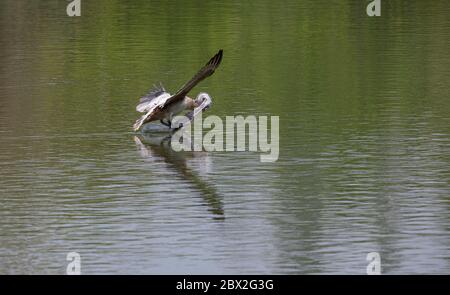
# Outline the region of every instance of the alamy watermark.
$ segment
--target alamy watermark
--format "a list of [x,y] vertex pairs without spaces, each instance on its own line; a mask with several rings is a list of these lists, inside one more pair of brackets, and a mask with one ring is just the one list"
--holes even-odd
[[379,253],[377,252],[371,252],[367,254],[366,259],[369,263],[366,268],[366,271],[367,275],[380,275],[381,273],[381,258]]
[[75,252],[71,252],[67,254],[66,259],[68,261],[70,261],[68,265],[67,264],[66,273],[68,275],[81,275],[81,257],[79,253]]
[[[257,116],[250,115],[244,118],[243,116],[226,116],[224,123],[220,117],[212,115],[207,117],[203,120],[201,112],[193,118],[193,123],[183,127],[173,134],[171,142],[171,146],[174,151],[244,151],[261,152],[260,159],[261,162],[274,162],[278,160],[279,154],[279,116]],[[186,122],[187,117],[181,116],[177,116],[172,120],[176,124],[180,122]],[[270,118],[270,140],[268,134],[269,130],[268,126]],[[204,134],[203,130],[207,128],[207,132]]]
[[376,16],[381,16],[381,0],[372,0],[367,6],[366,11],[367,15],[371,17]]
[[66,12],[69,17],[77,16],[81,16],[81,0],[73,0],[67,5]]

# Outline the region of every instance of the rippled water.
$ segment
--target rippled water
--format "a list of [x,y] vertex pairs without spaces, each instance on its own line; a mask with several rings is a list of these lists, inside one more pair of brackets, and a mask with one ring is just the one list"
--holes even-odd
[[[380,252],[383,273],[450,273],[449,205],[450,153],[450,20],[447,2],[383,1],[381,18],[367,18],[364,1],[287,1],[280,5],[267,0],[254,3],[203,1],[182,2],[116,1],[82,1],[82,17],[70,18],[65,15],[66,1],[19,1],[2,1],[0,17],[0,274],[66,274],[66,253],[75,251],[81,254],[83,274],[234,273],[320,274],[325,273],[366,274],[367,252]],[[165,131],[134,134],[130,127],[138,115],[134,109],[138,99],[153,83],[161,81],[174,93],[219,47],[224,49],[224,61],[215,74],[191,92],[208,91],[215,102],[208,113],[222,117],[234,115],[271,115],[280,117],[280,157],[276,163],[261,163],[257,152],[173,152]]]

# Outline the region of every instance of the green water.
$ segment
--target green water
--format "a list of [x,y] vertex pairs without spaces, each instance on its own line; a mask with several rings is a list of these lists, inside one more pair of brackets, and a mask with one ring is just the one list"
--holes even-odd
[[[125,274],[186,273],[366,274],[367,252],[380,252],[383,273],[450,273],[449,207],[450,203],[450,10],[446,1],[382,1],[382,16],[369,18],[366,14],[367,1],[100,1],[83,1],[81,17],[66,16],[67,1],[29,1],[3,0],[0,7],[0,274],[66,274],[66,253],[76,251],[82,256],[82,274]],[[280,116],[280,152],[278,162],[261,164],[258,152],[225,152],[175,153],[160,134],[135,135],[130,128],[139,115],[134,109],[139,97],[160,80],[171,93],[176,91],[221,47],[224,51],[223,61],[216,73],[191,91],[193,96],[204,90],[212,96],[213,105],[206,115],[226,116],[243,115]]]

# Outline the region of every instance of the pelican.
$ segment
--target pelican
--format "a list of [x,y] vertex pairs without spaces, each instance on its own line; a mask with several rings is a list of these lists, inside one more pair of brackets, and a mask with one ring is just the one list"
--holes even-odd
[[176,115],[187,110],[191,110],[191,112],[186,115],[190,120],[201,110],[207,109],[211,104],[211,98],[207,93],[203,92],[199,93],[195,100],[193,99],[187,96],[187,95],[199,82],[212,75],[220,64],[222,59],[223,51],[221,48],[209,61],[203,68],[174,95],[169,94],[162,85],[156,86],[146,95],[140,98],[140,103],[135,107],[138,112],[145,113],[142,117],[137,120],[133,126],[134,131],[137,131],[146,123],[159,120],[164,125],[172,129],[172,118]]

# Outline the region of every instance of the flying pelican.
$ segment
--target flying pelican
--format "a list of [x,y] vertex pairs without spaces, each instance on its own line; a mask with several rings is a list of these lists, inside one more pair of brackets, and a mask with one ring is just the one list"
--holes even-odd
[[159,86],[155,86],[148,94],[140,98],[140,102],[136,107],[137,112],[146,112],[143,116],[137,120],[133,126],[134,130],[137,131],[146,123],[158,120],[164,125],[172,129],[172,118],[177,114],[186,110],[193,110],[186,116],[191,120],[199,110],[207,109],[211,103],[211,97],[205,92],[200,93],[195,100],[187,96],[187,95],[199,82],[212,75],[220,64],[222,59],[223,51],[221,48],[200,71],[175,94],[171,95],[166,91],[161,83]]

